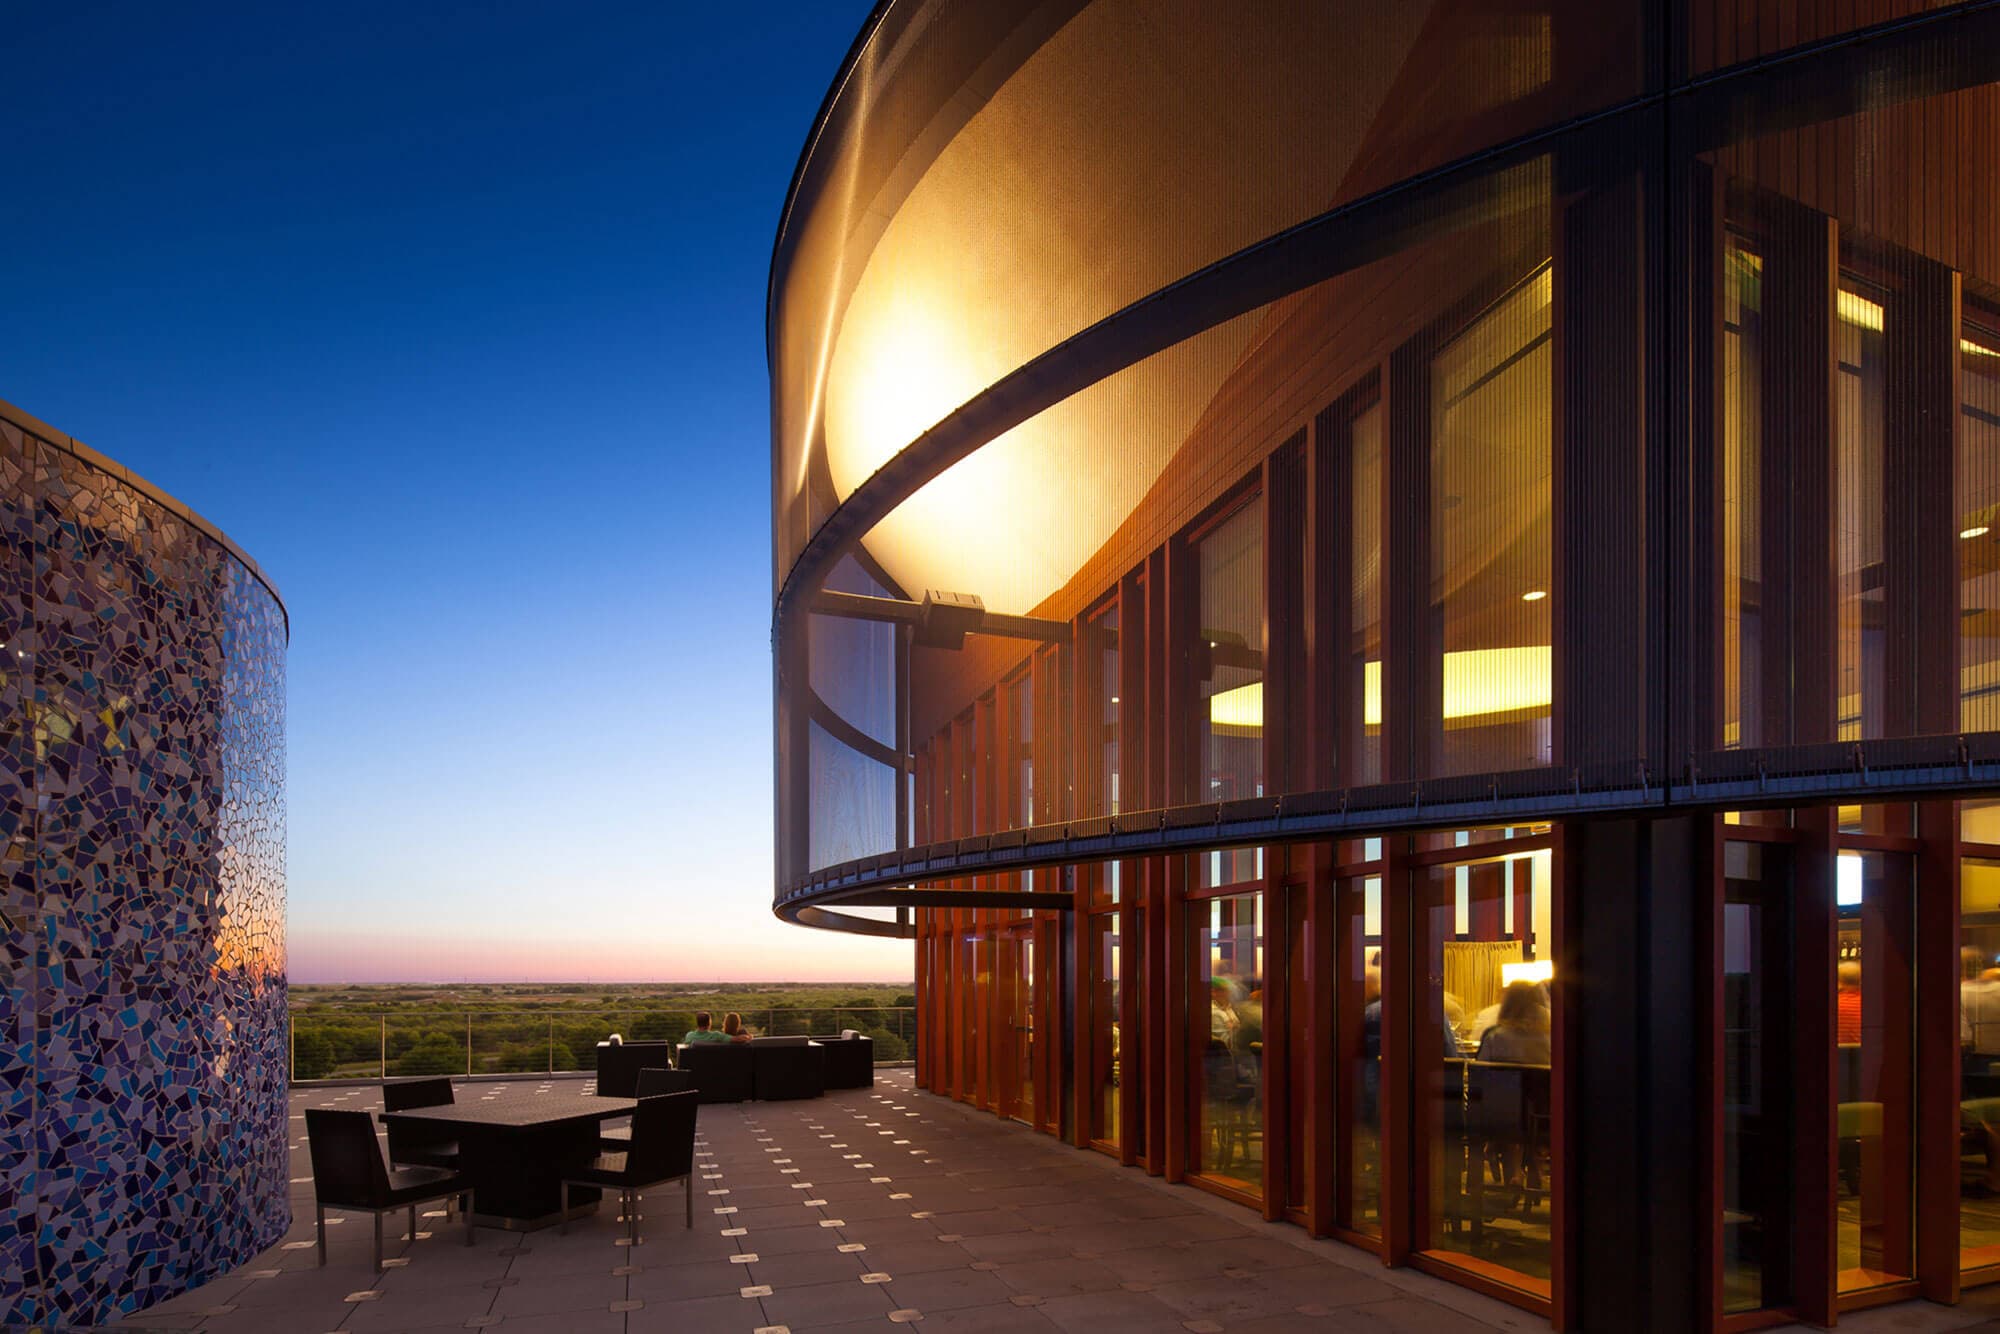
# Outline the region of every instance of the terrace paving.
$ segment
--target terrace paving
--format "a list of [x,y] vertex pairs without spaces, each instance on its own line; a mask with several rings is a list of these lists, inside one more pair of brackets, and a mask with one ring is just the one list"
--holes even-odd
[[[330,1232],[328,1266],[315,1266],[312,1193],[302,1114],[306,1105],[380,1109],[376,1088],[300,1090],[292,1095],[293,1227],[279,1244],[235,1271],[111,1328],[215,1334],[428,1334],[487,1328],[510,1334],[762,1334],[878,1330],[1124,1333],[1128,1331],[1242,1332],[1547,1330],[1547,1321],[1413,1270],[1385,1270],[1370,1255],[1255,1216],[1192,1188],[1173,1187],[968,1107],[913,1090],[909,1069],[882,1070],[873,1090],[835,1091],[816,1101],[706,1105],[700,1112],[695,1229],[684,1229],[679,1185],[652,1192],[641,1206],[642,1246],[626,1249],[615,1200],[567,1234],[481,1231],[474,1247],[435,1210],[414,1242],[385,1217],[386,1273],[370,1272],[368,1216],[347,1214]],[[1970,1327],[2000,1316],[2000,1289],[1982,1289],[1957,1308],[1910,1304],[1842,1317],[1843,1331],[1927,1331]],[[554,1099],[589,1095],[588,1081],[532,1078],[514,1083]],[[499,1093],[509,1085],[461,1085],[462,1101]]]

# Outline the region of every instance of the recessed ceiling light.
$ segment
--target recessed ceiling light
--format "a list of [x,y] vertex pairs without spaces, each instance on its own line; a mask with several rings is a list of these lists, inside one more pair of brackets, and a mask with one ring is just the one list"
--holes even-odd
[[1547,590],[1539,589],[1532,589],[1522,594],[1522,601],[1533,602],[1541,600],[1547,597]]
[[1985,525],[1976,525],[1961,531],[1959,535],[1962,540],[1971,540],[1985,535],[1991,530]]

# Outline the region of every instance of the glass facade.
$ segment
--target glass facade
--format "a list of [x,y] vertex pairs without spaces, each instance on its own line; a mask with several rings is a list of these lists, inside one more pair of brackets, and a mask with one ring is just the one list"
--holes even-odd
[[1263,1192],[1264,1144],[1261,1070],[1265,1043],[1263,895],[1252,893],[1210,898],[1189,906],[1190,1003],[1189,1040],[1199,1044],[1199,1058],[1192,1063],[1194,1119],[1191,1171],[1259,1196]]
[[771,273],[778,915],[811,925],[915,937],[923,963],[924,1085],[1584,1328],[1805,1319],[2000,1277],[1982,1040],[1985,885],[2000,851],[1980,800],[2000,788],[2000,74],[2000,16],[1983,5],[1788,7],[1771,0],[1248,8],[1162,18],[1134,0],[1047,7],[884,6],[858,44],[793,181]]

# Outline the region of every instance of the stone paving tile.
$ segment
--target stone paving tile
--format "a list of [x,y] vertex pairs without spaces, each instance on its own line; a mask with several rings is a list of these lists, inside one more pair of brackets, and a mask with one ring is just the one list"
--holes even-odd
[[914,1308],[928,1313],[958,1307],[1005,1304],[1017,1293],[992,1274],[979,1272],[968,1268],[897,1276],[888,1285],[896,1306]]
[[953,1243],[893,1242],[880,1244],[870,1240],[865,1256],[871,1269],[900,1276],[943,1270],[968,1268],[975,1258],[960,1245]]
[[[320,1270],[312,1248],[273,1247],[239,1270],[127,1324],[127,1328],[193,1328],[200,1334],[378,1334],[460,1330],[470,1315],[498,1316],[502,1334],[696,1334],[786,1325],[796,1334],[898,1329],[889,1312],[914,1310],[917,1333],[1156,1330],[1179,1334],[1206,1319],[1234,1330],[1537,1330],[1546,1322],[1410,1271],[1381,1271],[1366,1254],[1311,1241],[1299,1233],[971,1109],[910,1092],[908,1071],[883,1072],[874,1091],[837,1092],[815,1102],[703,1106],[700,1113],[695,1228],[683,1228],[678,1185],[641,1202],[643,1246],[621,1247],[615,1200],[565,1235],[482,1230],[469,1250],[456,1221],[420,1219],[430,1237],[404,1243],[398,1219],[385,1219],[385,1254],[409,1261],[379,1276],[369,1273],[367,1216],[345,1216],[329,1230],[330,1265]],[[309,1241],[313,1233],[310,1182],[293,1185],[295,1222],[284,1241]],[[380,1105],[370,1092],[315,1090],[294,1098],[294,1104]],[[587,1096],[588,1082],[557,1080],[548,1097]],[[294,1177],[310,1176],[303,1140],[294,1149]],[[347,1303],[355,1291],[377,1291],[375,1301]],[[493,1091],[484,1084],[460,1089],[462,1099]]]
[[1077,1334],[1157,1334],[1161,1331],[1179,1331],[1184,1318],[1177,1310],[1155,1299],[1152,1295],[1117,1290],[1050,1299],[1035,1309],[1036,1313],[1062,1330]]
[[839,1252],[828,1248],[820,1251],[805,1251],[760,1258],[746,1267],[754,1274],[754,1281],[781,1289],[847,1281],[858,1283],[862,1274],[873,1271],[860,1254]]
[[467,1319],[490,1313],[497,1291],[480,1283],[432,1287],[422,1284],[408,1284],[386,1293],[381,1300],[356,1305],[342,1328],[365,1334],[416,1329],[432,1325],[456,1324],[462,1327]]
[[795,1331],[827,1325],[871,1319],[883,1322],[882,1328],[888,1329],[886,1314],[898,1304],[890,1301],[885,1285],[863,1285],[856,1277],[855,1281],[777,1288],[760,1300],[769,1324],[783,1324]]
[[969,1236],[960,1244],[975,1259],[1003,1262],[1020,1262],[1073,1257],[1076,1251],[1050,1234],[1023,1232],[982,1236]]
[[[1151,1288],[1150,1297],[1182,1313],[1183,1320],[1205,1320],[1226,1325],[1245,1320],[1295,1312],[1297,1307],[1318,1300],[1311,1297],[1302,1298],[1294,1287],[1266,1282],[1260,1276],[1238,1279],[1206,1277]],[[1367,1295],[1383,1301],[1394,1297],[1394,1291],[1385,1284],[1357,1278],[1356,1285],[1366,1285]]]
[[1004,1283],[1016,1292],[1034,1294],[1047,1298],[1120,1288],[1121,1280],[1097,1262],[1066,1257],[1061,1259],[1040,1260],[1000,1265],[992,1272]]
[[521,1282],[499,1289],[491,1311],[510,1324],[516,1317],[607,1309],[610,1303],[627,1297],[628,1279],[605,1271],[593,1273],[552,1275],[534,1282]]
[[754,1281],[747,1277],[742,1266],[710,1263],[644,1268],[629,1277],[627,1292],[630,1297],[655,1304],[711,1297],[728,1296],[740,1299],[740,1289]]

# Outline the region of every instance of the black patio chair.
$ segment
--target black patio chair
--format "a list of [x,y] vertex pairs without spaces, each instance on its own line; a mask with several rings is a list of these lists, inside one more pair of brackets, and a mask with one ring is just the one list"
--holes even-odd
[[[451,1127],[392,1122],[388,1123],[388,1157],[391,1164],[398,1166],[421,1166],[456,1170],[460,1165],[460,1147]],[[406,1080],[382,1084],[384,1110],[391,1112],[454,1104],[455,1097],[451,1080],[447,1077]]]
[[459,1197],[466,1224],[466,1245],[474,1244],[474,1228],[470,1208],[470,1183],[462,1174],[428,1166],[391,1170],[385,1163],[369,1112],[313,1108],[305,1110],[316,1201],[316,1233],[319,1265],[326,1264],[326,1210],[372,1213],[374,1222],[374,1269],[382,1272],[382,1215],[407,1209],[410,1240],[416,1237],[416,1206],[436,1200]]
[[[637,1071],[636,1096],[642,1098],[695,1090],[694,1075],[683,1071],[647,1067]],[[624,1152],[630,1149],[631,1135],[629,1128],[612,1128],[600,1132],[599,1151],[605,1153]]]
[[562,1230],[566,1232],[573,1184],[619,1191],[628,1228],[629,1245],[639,1245],[636,1207],[640,1191],[677,1180],[684,1184],[686,1227],[692,1228],[692,1187],[695,1125],[700,1094],[690,1091],[642,1098],[633,1115],[630,1150],[602,1154],[585,1166],[566,1170],[563,1181]]

